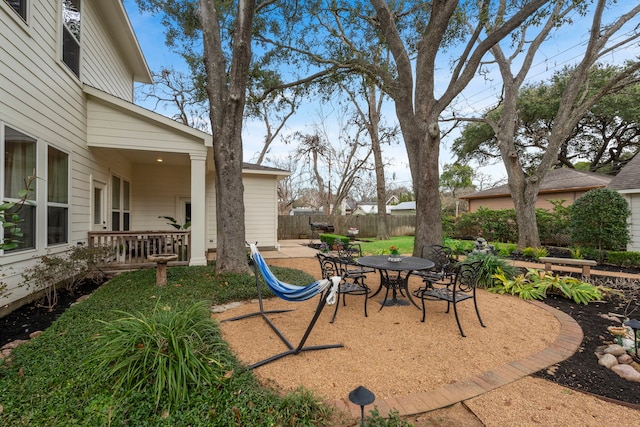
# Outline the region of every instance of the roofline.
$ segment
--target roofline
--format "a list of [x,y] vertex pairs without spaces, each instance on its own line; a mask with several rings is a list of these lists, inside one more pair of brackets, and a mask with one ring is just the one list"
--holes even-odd
[[291,175],[290,171],[281,170],[277,169],[270,170],[260,169],[251,169],[253,168],[243,166],[242,171],[243,175],[248,174],[260,175],[275,176],[279,179],[283,179]]
[[[559,189],[540,190],[537,195],[544,194],[564,193],[568,192],[587,191],[594,189],[601,188],[605,188],[607,185],[602,185],[598,186],[578,187]],[[463,196],[458,199],[465,200],[485,199],[492,198],[510,198],[512,197],[510,193],[499,193],[499,194],[472,196]]]
[[83,84],[83,92],[88,95],[140,116],[146,120],[161,124],[178,132],[203,140],[205,147],[213,147],[213,142],[212,135],[178,122],[167,117],[112,95],[88,85]]

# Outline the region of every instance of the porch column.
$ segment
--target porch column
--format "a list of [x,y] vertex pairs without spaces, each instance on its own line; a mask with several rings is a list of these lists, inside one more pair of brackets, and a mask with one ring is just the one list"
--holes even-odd
[[206,250],[206,153],[190,153],[191,167],[191,258],[189,262],[190,267],[191,265],[207,265]]

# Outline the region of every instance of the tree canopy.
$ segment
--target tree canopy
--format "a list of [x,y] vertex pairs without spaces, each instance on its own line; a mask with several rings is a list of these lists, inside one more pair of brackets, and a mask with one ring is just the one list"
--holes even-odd
[[[640,84],[636,83],[628,86],[617,92],[606,95],[583,116],[561,146],[555,167],[581,168],[593,172],[616,174],[640,148],[640,105],[637,101],[640,96]],[[526,85],[519,91],[518,98],[517,132],[515,140],[517,151],[525,170],[530,170],[540,163],[541,157],[548,147],[548,138],[554,125],[561,97],[568,77],[573,67],[566,67],[553,75],[548,81]],[[460,137],[455,140],[452,146],[452,150],[460,160],[468,161],[472,159],[480,163],[495,162],[501,159],[495,132],[487,122],[473,122],[465,125]],[[595,66],[590,73],[589,92],[594,93],[605,85],[610,77],[620,71],[622,67],[611,65]],[[489,118],[497,122],[503,110],[499,108],[486,113]]]

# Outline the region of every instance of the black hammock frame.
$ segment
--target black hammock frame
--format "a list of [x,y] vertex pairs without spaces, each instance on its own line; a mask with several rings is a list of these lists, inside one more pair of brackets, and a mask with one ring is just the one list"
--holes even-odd
[[[255,276],[260,310],[259,311],[223,320],[221,322],[235,321],[257,316],[261,316],[283,343],[287,346],[288,350],[274,355],[260,361],[254,363],[248,366],[249,369],[254,369],[292,354],[298,354],[304,351],[310,351],[344,347],[344,344],[329,344],[323,345],[305,346],[306,341],[326,304],[326,298],[332,286],[329,286],[320,293],[320,298],[314,314],[302,338],[297,346],[294,346],[276,326],[268,316],[269,314],[289,312],[294,309],[270,310],[264,310],[263,301],[260,287],[259,278],[262,274],[258,269],[257,263],[252,260]],[[265,283],[269,286],[268,282],[265,279]]]

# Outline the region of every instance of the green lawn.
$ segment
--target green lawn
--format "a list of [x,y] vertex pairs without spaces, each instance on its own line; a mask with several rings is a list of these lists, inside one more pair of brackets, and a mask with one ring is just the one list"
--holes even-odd
[[[187,401],[170,408],[166,395],[162,395],[157,407],[152,385],[144,380],[138,390],[129,393],[113,386],[119,378],[104,379],[104,369],[96,369],[95,354],[103,354],[95,336],[107,332],[105,322],[128,316],[115,310],[151,317],[158,309],[168,313],[184,311],[195,303],[214,304],[256,297],[255,280],[249,276],[216,277],[214,267],[172,267],[168,272],[168,286],[161,288],[155,287],[155,269],[122,274],[101,287],[87,300],[69,309],[39,337],[15,350],[9,363],[0,361],[0,425],[5,426],[198,426],[262,426],[285,425],[308,426],[325,425],[331,411],[309,392],[303,391],[282,395],[257,383],[251,371],[246,370],[235,358],[219,335],[216,323],[207,338],[217,340],[208,356],[221,365],[218,376],[190,386]],[[274,267],[274,273],[283,280],[303,285],[312,282],[313,278],[299,271]],[[141,373],[150,377],[158,372]],[[262,293],[271,295],[265,286]],[[205,321],[209,317],[205,310]]]
[[399,236],[397,237],[393,237],[389,240],[378,240],[370,242],[361,242],[363,253],[367,255],[381,255],[388,254],[390,246],[396,246],[398,249],[400,254],[405,255],[409,255],[413,253],[414,237],[412,236]]

